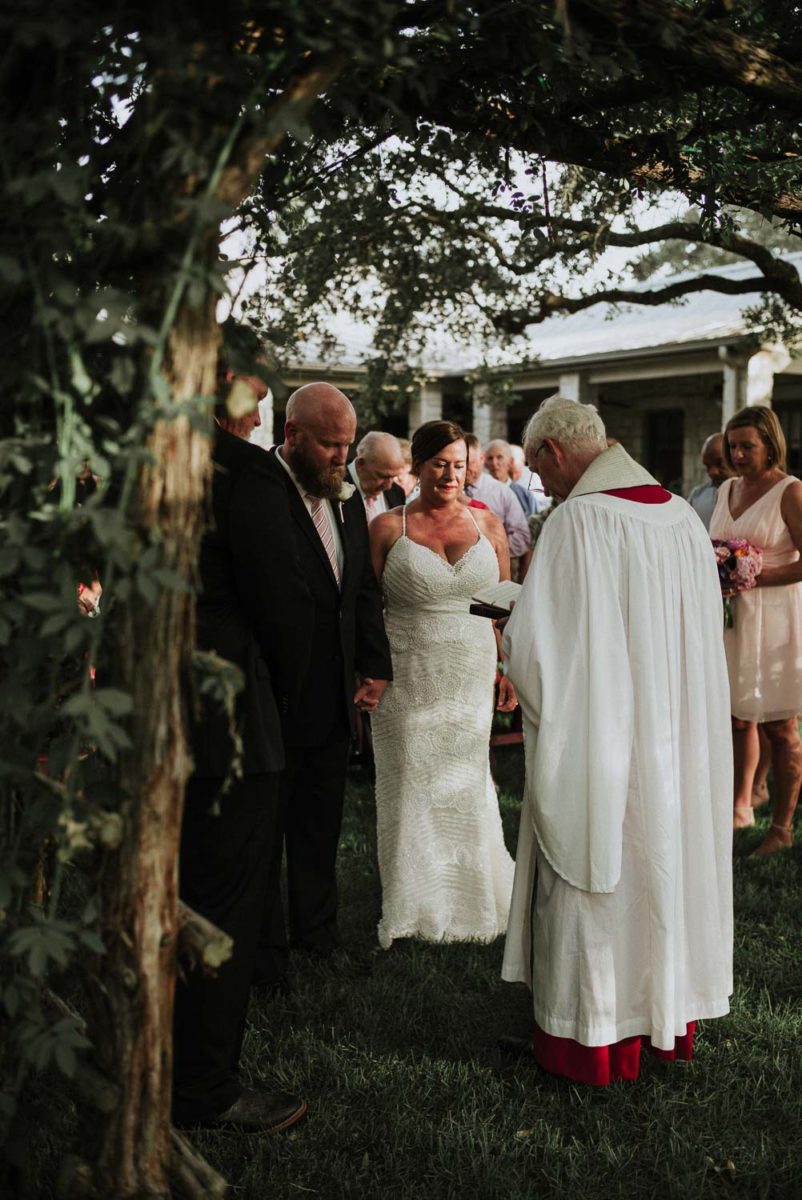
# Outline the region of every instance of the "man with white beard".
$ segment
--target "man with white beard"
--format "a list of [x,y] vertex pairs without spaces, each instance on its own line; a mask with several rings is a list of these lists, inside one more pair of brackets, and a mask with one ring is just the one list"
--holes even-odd
[[[509,673],[523,712],[527,777],[503,970],[505,980],[526,982],[533,992],[535,1030],[525,1045],[544,1069],[592,1085],[637,1078],[642,1038],[659,1057],[690,1059],[695,1021],[727,1014],[732,972],[731,803],[732,765],[728,686],[722,639],[722,607],[715,562],[703,527],[687,504],[665,490],[618,445],[607,448],[603,423],[594,408],[555,396],[545,401],[529,423],[523,440],[528,464],[560,505],[549,519],[503,639]],[[504,1039],[507,1048],[522,1050],[522,1039]]]

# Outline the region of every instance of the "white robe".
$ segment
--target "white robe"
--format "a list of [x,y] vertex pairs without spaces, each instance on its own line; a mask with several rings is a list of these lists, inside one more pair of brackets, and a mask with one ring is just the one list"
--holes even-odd
[[603,494],[601,489],[655,482],[617,446],[593,462],[569,497],[548,519],[503,640],[523,713],[527,777],[502,977],[527,983],[533,990],[535,1020],[545,1032],[592,1046],[607,1045],[634,1035],[648,1035],[657,1048],[670,1049],[689,1021],[726,1014],[732,985],[732,900],[731,855],[732,758],[728,686],[722,636],[722,607],[714,559],[704,527],[683,499],[648,505]]

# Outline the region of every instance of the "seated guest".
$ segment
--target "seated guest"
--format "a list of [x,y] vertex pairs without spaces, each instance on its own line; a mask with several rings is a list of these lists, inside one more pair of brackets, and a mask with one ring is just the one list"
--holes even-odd
[[724,448],[724,434],[716,433],[706,439],[702,448],[702,463],[709,478],[707,483],[698,486],[688,495],[688,503],[693,507],[708,530],[709,528],[720,485],[727,479],[732,477],[733,473],[725,459]]
[[524,718],[526,782],[503,972],[505,980],[526,982],[533,993],[534,1035],[521,1047],[548,1071],[591,1085],[638,1077],[641,1040],[661,1058],[691,1058],[695,1020],[725,1015],[732,986],[731,745],[729,730],[729,692],[722,638],[722,611],[717,572],[708,537],[684,501],[668,493],[618,445],[607,448],[604,427],[595,408],[556,396],[544,402],[527,426],[524,445],[549,494],[562,502],[546,522],[526,581],[505,630],[504,647]]
[[530,548],[530,539],[527,520],[522,508],[508,487],[494,479],[484,471],[485,457],[478,439],[474,434],[468,433],[465,437],[467,456],[465,491],[469,498],[482,501],[501,521],[507,537],[511,559],[526,555]]

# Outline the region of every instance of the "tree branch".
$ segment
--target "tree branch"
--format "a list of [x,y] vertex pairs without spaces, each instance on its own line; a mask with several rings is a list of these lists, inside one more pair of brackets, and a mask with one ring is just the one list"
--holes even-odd
[[[768,46],[734,31],[721,22],[704,18],[685,7],[667,0],[578,0],[572,11],[573,18],[581,20],[583,12],[611,23],[618,32],[631,32],[637,40],[640,56],[654,55],[662,66],[670,61],[682,70],[691,67],[696,80],[723,83],[794,113],[802,114],[802,69],[784,60]],[[671,27],[672,37],[670,41],[662,35],[666,27]]]
[[223,963],[229,960],[233,952],[233,939],[183,902],[179,900],[178,909],[178,924],[177,928],[179,961],[191,969],[201,969],[204,974],[214,975]]
[[537,298],[536,307],[530,310],[516,309],[492,318],[496,327],[502,332],[509,334],[520,334],[531,325],[539,324],[558,313],[576,313],[602,302],[613,304],[635,304],[641,306],[657,306],[703,290],[709,290],[730,295],[773,292],[781,294],[772,281],[760,276],[739,280],[707,274],[702,274],[691,279],[672,283],[649,291],[623,288],[602,289],[587,296],[573,297],[547,292]]

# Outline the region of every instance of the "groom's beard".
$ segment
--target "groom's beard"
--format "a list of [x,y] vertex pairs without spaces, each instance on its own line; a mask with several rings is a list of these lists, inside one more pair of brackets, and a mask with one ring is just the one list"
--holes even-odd
[[321,468],[310,462],[306,456],[302,445],[296,444],[288,458],[288,462],[299,482],[307,494],[323,499],[338,499],[345,476],[346,466],[330,466]]

